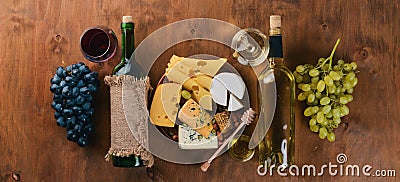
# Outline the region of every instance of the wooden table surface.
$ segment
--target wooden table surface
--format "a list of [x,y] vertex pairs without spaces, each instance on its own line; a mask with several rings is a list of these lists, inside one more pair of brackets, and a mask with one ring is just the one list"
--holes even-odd
[[[1,0],[0,5],[0,49],[0,151],[0,181],[14,181],[12,175],[18,175],[22,181],[151,181],[144,168],[123,169],[112,167],[111,163],[103,159],[110,145],[110,114],[109,89],[102,83],[94,101],[95,113],[93,119],[96,132],[91,138],[89,146],[82,149],[74,143],[66,141],[64,128],[56,126],[51,105],[52,95],[49,89],[49,80],[63,59],[67,65],[81,61],[90,65],[91,69],[99,72],[100,80],[111,73],[112,68],[119,62],[120,52],[111,60],[104,64],[95,64],[85,60],[79,49],[79,37],[86,28],[100,24],[109,26],[116,32],[120,42],[120,23],[122,15],[132,15],[136,26],[136,46],[152,32],[170,23],[180,20],[199,17],[219,19],[243,28],[252,27],[267,33],[270,14],[282,14],[282,25],[284,33],[284,53],[288,65],[293,70],[297,64],[315,63],[318,58],[328,56],[337,38],[342,39],[334,58],[357,62],[359,66],[359,84],[355,89],[354,100],[350,105],[350,114],[336,131],[337,138],[334,143],[319,139],[317,135],[309,131],[306,118],[302,114],[305,105],[297,103],[296,118],[296,165],[311,164],[318,166],[331,162],[336,164],[336,156],[340,153],[346,154],[348,158],[347,164],[360,165],[368,164],[372,166],[372,172],[378,169],[394,169],[400,174],[400,133],[400,93],[399,38],[400,2],[396,0],[342,0],[336,1],[314,0],[239,0],[235,1],[225,0],[214,1],[210,0],[167,0],[163,1],[151,0],[117,0],[113,1],[47,0],[34,1],[28,0]],[[276,173],[272,176],[258,176],[256,172],[258,164],[257,157],[246,163],[236,162],[226,154],[215,160],[207,173],[200,172],[200,164],[188,165],[179,165],[156,159],[154,168],[157,180],[178,181],[276,181],[280,180],[311,181],[397,181],[397,177],[361,177],[331,176],[326,172],[323,177],[279,177]],[[168,52],[190,55],[196,53],[198,44],[194,40],[173,46]],[[210,49],[209,53],[226,54],[226,52]]]

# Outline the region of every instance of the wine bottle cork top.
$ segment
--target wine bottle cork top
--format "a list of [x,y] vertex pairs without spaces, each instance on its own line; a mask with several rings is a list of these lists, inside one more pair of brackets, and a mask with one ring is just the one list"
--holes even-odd
[[122,21],[123,23],[127,23],[132,22],[132,16],[123,16]]
[[271,15],[270,18],[270,28],[272,29],[277,28],[281,28],[281,16],[279,15]]

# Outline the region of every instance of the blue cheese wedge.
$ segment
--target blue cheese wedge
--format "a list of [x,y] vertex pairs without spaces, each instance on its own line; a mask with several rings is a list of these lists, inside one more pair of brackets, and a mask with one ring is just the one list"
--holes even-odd
[[188,126],[184,125],[180,125],[178,131],[178,145],[180,149],[188,150],[203,149],[213,149],[218,148],[218,140],[216,135],[211,133],[209,136],[209,138],[205,138],[204,136],[192,129]]

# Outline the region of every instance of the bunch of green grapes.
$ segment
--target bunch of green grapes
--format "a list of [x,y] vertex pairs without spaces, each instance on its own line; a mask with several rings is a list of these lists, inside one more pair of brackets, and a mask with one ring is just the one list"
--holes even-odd
[[328,141],[333,142],[335,139],[334,129],[338,127],[341,122],[341,118],[349,114],[349,108],[345,105],[353,101],[353,97],[352,95],[354,88],[358,83],[356,75],[357,64],[354,62],[346,63],[342,60],[338,60],[336,65],[332,65],[332,57],[340,41],[339,38],[329,58],[319,58],[318,63],[316,66],[310,64],[300,65],[297,66],[294,74],[298,88],[302,91],[297,98],[300,101],[306,102],[308,106],[304,111],[305,117],[310,117],[309,124],[310,130],[319,134],[319,138],[323,139],[327,138]]

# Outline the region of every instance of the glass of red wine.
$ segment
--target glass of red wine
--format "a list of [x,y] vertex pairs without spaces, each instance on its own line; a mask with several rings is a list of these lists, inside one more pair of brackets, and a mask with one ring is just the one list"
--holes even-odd
[[84,32],[81,36],[80,41],[81,51],[86,59],[90,60],[89,61],[98,63],[107,61],[114,56],[117,48],[117,38],[115,34],[109,27],[103,26],[96,26],[88,29],[84,31]]

